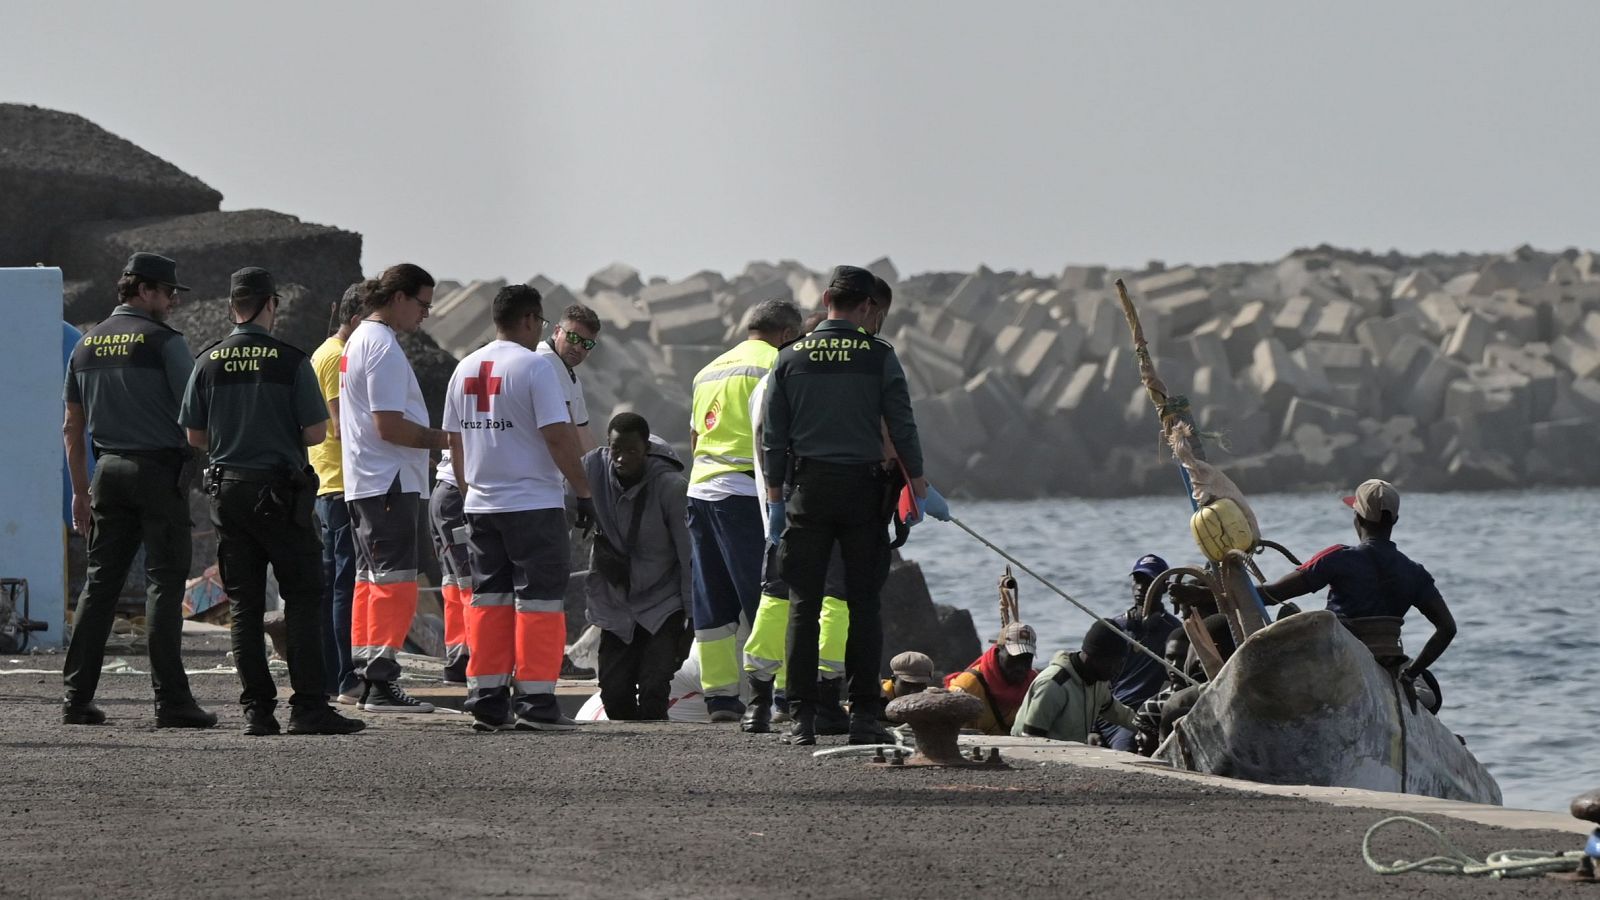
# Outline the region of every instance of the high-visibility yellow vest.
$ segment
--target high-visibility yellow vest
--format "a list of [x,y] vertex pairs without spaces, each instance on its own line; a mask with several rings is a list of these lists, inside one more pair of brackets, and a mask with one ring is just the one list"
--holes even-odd
[[751,396],[759,382],[772,368],[778,356],[778,349],[763,340],[751,339],[736,346],[715,359],[696,375],[693,382],[692,428],[697,435],[690,480],[692,484],[704,482],[720,474],[753,471],[755,452],[749,406]]

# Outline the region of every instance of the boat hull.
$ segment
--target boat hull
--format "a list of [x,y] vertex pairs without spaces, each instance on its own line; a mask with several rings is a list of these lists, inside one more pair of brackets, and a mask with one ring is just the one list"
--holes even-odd
[[1389,675],[1365,647],[1326,610],[1293,615],[1249,636],[1155,756],[1179,768],[1274,784],[1300,784],[1382,790],[1494,805],[1502,803],[1499,785],[1451,731],[1419,705],[1414,712]]

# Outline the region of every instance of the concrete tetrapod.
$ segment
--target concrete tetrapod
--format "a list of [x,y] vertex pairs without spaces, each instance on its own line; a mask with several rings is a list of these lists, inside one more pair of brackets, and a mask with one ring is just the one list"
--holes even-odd
[[910,725],[916,738],[917,753],[905,764],[912,765],[961,766],[1000,765],[998,752],[993,750],[987,760],[963,756],[957,744],[957,736],[962,726],[982,714],[983,702],[978,698],[960,691],[952,692],[939,688],[929,688],[924,691],[895,699],[888,704],[885,711],[890,720]]

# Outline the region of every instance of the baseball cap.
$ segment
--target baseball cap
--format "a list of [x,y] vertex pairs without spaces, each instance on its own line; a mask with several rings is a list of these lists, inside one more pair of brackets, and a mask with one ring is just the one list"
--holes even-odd
[[895,678],[906,682],[926,684],[932,682],[934,667],[931,658],[923,653],[915,651],[906,651],[894,656],[890,663],[891,672]]
[[835,290],[872,297],[877,295],[877,281],[874,275],[866,269],[848,265],[840,265],[833,270],[828,287],[829,292]]
[[234,299],[245,299],[257,297],[269,297],[278,293],[274,277],[264,269],[257,267],[247,267],[234,272],[230,279],[230,296]]
[[1036,654],[1037,638],[1035,630],[1029,625],[1017,621],[1004,626],[997,642],[1011,655]]
[[1129,575],[1143,573],[1153,579],[1166,571],[1169,567],[1166,561],[1160,556],[1153,554],[1148,554],[1138,558]]
[[190,288],[177,282],[175,260],[151,252],[135,252],[130,257],[122,273],[140,276],[160,284],[168,285],[180,291],[189,291]]
[[1388,512],[1394,520],[1398,519],[1400,507],[1400,495],[1397,489],[1389,482],[1378,479],[1369,479],[1361,484],[1352,496],[1343,497],[1343,502],[1354,510],[1362,518],[1371,522],[1381,521],[1383,512]]

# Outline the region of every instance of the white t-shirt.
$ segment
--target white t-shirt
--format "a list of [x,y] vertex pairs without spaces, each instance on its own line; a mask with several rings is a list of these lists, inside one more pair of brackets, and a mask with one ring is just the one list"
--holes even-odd
[[398,474],[401,493],[426,493],[428,450],[404,447],[386,441],[379,437],[372,413],[376,411],[401,412],[404,418],[426,428],[430,420],[418,381],[392,328],[380,322],[361,321],[345,345],[341,366],[339,407],[345,498],[351,500],[386,494]]
[[571,413],[571,422],[580,428],[588,427],[589,415],[580,378],[575,370],[569,370],[548,339],[537,344],[537,352],[548,360],[555,370]]
[[558,373],[545,357],[515,342],[496,340],[464,358],[454,371],[446,397],[443,428],[462,435],[463,471],[468,483],[463,508],[468,513],[507,512],[564,508],[562,477],[539,428],[570,421]]
[[442,452],[442,458],[435,469],[435,477],[436,481],[448,483],[456,486],[456,480],[454,472],[451,451],[447,449]]
[[761,378],[752,392],[750,400],[750,418],[754,439],[754,483],[760,488],[755,493],[761,502],[763,534],[769,538],[767,511],[767,495],[761,435],[764,422],[765,400],[773,378],[770,373]]

